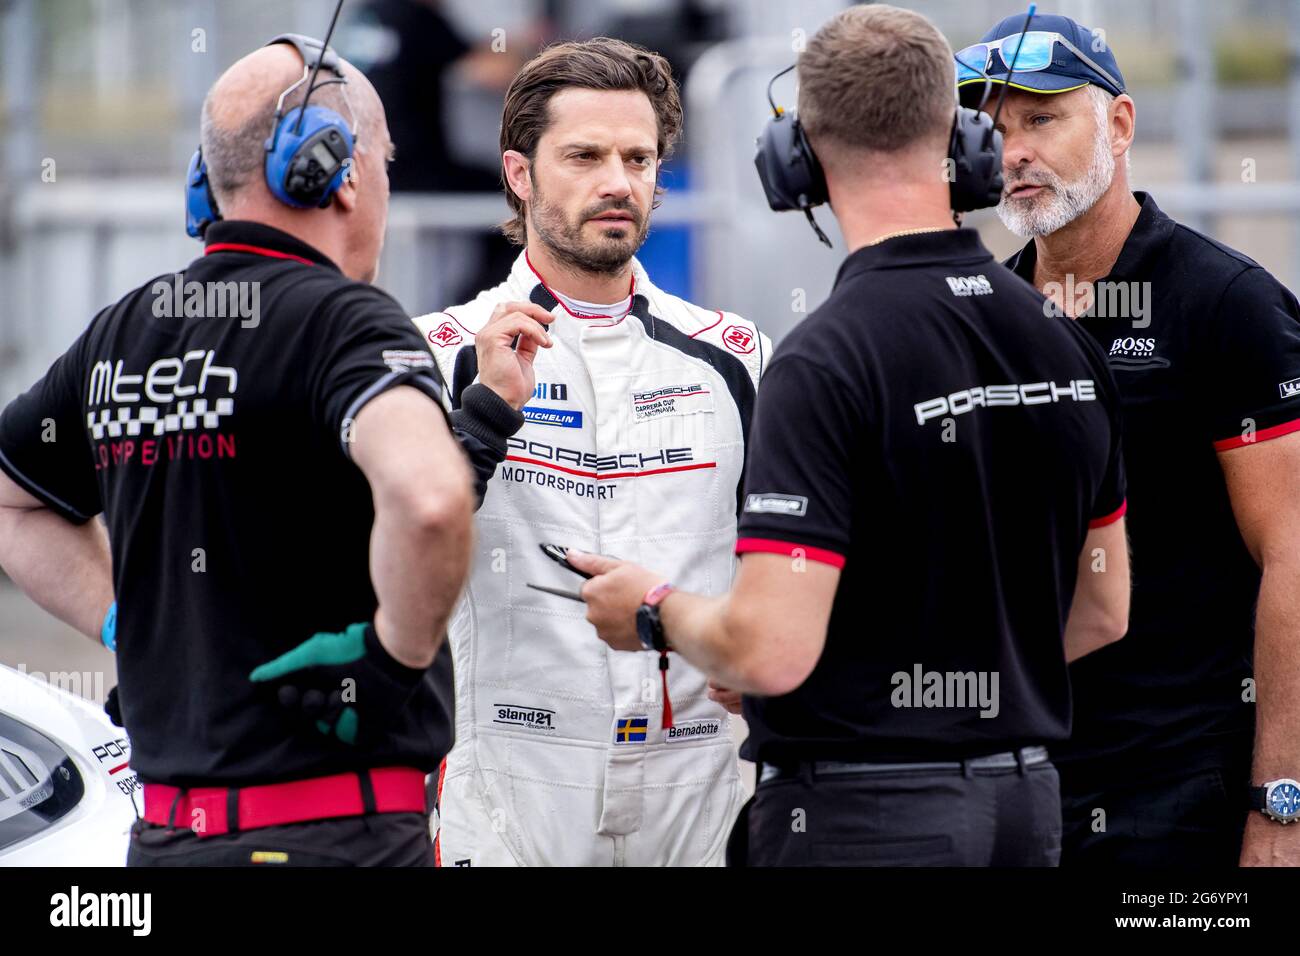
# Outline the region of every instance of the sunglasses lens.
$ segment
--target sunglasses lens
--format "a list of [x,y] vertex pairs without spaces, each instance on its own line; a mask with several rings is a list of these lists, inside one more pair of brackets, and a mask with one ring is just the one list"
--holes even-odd
[[979,78],[983,75],[982,71],[987,69],[989,54],[989,47],[984,44],[977,44],[965,48],[954,55],[957,62],[957,79],[958,83],[975,78]]
[[1052,60],[1054,38],[1049,32],[1028,32],[1022,37],[1018,35],[1005,39],[1000,51],[1003,60],[1009,69],[1013,63],[1016,71],[1035,71],[1044,69],[1050,65]]

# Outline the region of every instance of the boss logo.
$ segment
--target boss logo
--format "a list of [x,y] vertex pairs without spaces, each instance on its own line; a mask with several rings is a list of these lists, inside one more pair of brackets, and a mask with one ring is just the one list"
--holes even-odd
[[1170,366],[1169,360],[1155,354],[1156,339],[1152,337],[1122,337],[1113,340],[1108,354],[1108,361],[1115,370],[1140,370],[1166,368]]
[[1155,338],[1143,338],[1128,337],[1115,339],[1112,343],[1109,355],[1122,355],[1138,357],[1148,357],[1153,354],[1155,347]]
[[950,276],[945,278],[953,296],[964,297],[975,295],[986,295],[994,293],[991,285],[983,274],[973,276],[957,277]]

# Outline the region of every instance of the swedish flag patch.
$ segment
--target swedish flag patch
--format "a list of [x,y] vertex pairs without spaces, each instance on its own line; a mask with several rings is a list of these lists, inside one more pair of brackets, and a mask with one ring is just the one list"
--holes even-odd
[[645,716],[620,718],[616,722],[616,726],[614,740],[615,744],[623,744],[637,742],[645,742],[647,737],[649,718]]

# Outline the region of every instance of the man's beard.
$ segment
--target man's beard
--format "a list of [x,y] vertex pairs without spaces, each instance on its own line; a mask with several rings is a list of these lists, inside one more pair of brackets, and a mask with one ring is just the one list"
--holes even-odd
[[[1047,170],[1027,170],[1021,175],[1006,179],[1003,198],[995,210],[1008,230],[1023,239],[1051,234],[1088,212],[1109,188],[1114,178],[1115,160],[1110,148],[1109,138],[1099,130],[1094,139],[1094,152],[1089,168],[1078,180],[1067,184],[1059,177]],[[1050,190],[1025,199],[1007,197],[1006,190],[1021,184],[1040,185]]]
[[[529,202],[530,222],[534,233],[558,260],[580,271],[601,274],[616,274],[622,271],[644,242],[648,231],[649,220],[629,199],[607,202],[582,210],[573,222],[566,219],[563,209],[546,201],[534,176],[533,195]],[[588,238],[583,231],[588,220],[610,211],[626,212],[632,218],[623,228],[607,231],[595,238]]]

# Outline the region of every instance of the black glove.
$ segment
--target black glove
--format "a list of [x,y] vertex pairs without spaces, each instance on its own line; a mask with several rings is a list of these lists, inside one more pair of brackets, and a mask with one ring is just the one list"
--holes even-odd
[[349,745],[356,745],[362,734],[372,740],[381,739],[416,688],[427,669],[410,668],[393,659],[383,647],[370,623],[357,623],[338,633],[320,632],[279,657],[259,666],[250,673],[250,681],[274,687],[280,704],[294,716],[314,726],[320,733]]
[[108,693],[104,706],[104,711],[107,715],[113,724],[119,727],[124,727],[118,696],[118,687],[115,685]]

